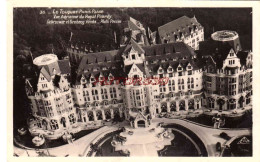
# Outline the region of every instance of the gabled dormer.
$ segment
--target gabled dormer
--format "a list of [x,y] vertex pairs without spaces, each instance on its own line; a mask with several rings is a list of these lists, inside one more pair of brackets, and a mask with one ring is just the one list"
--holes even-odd
[[59,83],[59,88],[64,91],[70,90],[69,89],[69,84],[66,78],[62,75],[61,74],[59,82],[58,85]]
[[164,70],[160,65],[157,71],[158,74],[163,74],[164,72]]
[[181,64],[180,63],[177,67],[177,72],[179,72],[183,71],[183,68]]
[[144,62],[145,60],[144,52],[145,54],[145,52],[140,45],[136,43],[132,38],[129,43],[126,47],[123,53],[124,53],[122,57],[123,57],[124,63],[127,67],[127,65],[131,65],[135,63],[136,64],[140,64]]
[[167,72],[170,73],[174,72],[173,71],[173,69],[171,65],[169,65],[168,69],[167,67]]
[[189,62],[186,67],[187,72],[188,70],[192,70],[193,68],[193,67]]
[[108,78],[108,80],[114,80],[114,77],[112,73],[109,73]]
[[46,69],[44,68],[46,67],[42,67],[40,71],[38,81],[37,88],[38,92],[41,91],[53,90],[54,88],[53,84],[52,83],[52,79],[50,75]]
[[237,56],[233,48],[231,48],[226,58],[223,62],[223,68],[228,67],[226,66],[231,67],[235,67],[239,68],[241,67],[240,60]]
[[96,80],[93,74],[91,74],[90,77],[90,82],[92,83],[96,81]]
[[139,78],[143,78],[144,73],[143,72],[140,68],[141,68],[144,66],[140,64],[139,65],[133,64],[130,69],[128,73],[128,78],[135,78],[135,79]]
[[87,82],[87,81],[84,75],[82,73],[80,81],[81,84],[86,84]]

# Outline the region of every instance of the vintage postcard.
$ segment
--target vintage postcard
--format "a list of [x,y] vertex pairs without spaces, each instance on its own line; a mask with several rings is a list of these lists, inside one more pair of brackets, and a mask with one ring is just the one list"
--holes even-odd
[[9,76],[11,94],[8,120],[11,137],[8,150],[11,156],[11,160],[28,159],[39,157],[65,157],[69,158],[98,157],[126,157],[168,158],[203,157],[254,157],[259,153],[258,144],[255,140],[259,134],[256,117],[257,109],[254,98],[257,94],[255,72],[259,50],[259,33],[256,28],[259,24],[258,3],[232,2],[237,4],[222,2],[210,5],[215,2],[201,4],[194,2],[176,4],[156,3],[137,5],[126,3],[105,5],[100,3],[86,4],[82,3],[74,3],[42,4],[32,3],[34,5],[10,3],[8,20],[10,26],[8,42],[10,61]]

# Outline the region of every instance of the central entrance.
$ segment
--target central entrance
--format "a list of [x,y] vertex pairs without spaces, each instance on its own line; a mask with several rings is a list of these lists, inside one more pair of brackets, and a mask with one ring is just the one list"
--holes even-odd
[[137,122],[137,126],[140,127],[145,127],[145,121],[144,120],[140,120]]

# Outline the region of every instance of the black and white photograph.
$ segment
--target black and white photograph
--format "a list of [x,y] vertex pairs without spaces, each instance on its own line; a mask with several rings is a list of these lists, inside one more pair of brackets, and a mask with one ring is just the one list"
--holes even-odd
[[13,133],[13,156],[18,157],[253,157],[253,151],[253,139],[253,76],[253,7],[247,7],[105,7],[13,7],[12,12],[13,36],[13,55],[12,73],[13,77],[12,112]]

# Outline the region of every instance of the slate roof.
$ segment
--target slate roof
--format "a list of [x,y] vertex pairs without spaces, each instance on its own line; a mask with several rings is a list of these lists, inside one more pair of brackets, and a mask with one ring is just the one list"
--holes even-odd
[[58,63],[61,74],[70,74],[71,72],[71,68],[69,60],[58,60]]
[[[139,53],[145,53],[145,61],[149,63],[135,64],[148,78],[151,74],[152,75],[156,74],[160,65],[166,72],[170,65],[176,72],[176,68],[180,65],[185,69],[188,64],[192,65],[193,69],[198,69],[197,61],[192,57],[196,55],[193,49],[184,43],[183,42],[164,44],[142,47],[138,44],[132,39],[127,46],[123,47],[118,50],[87,54],[83,56],[79,66],[77,75],[74,79],[73,84],[78,84],[83,74],[87,80],[92,76],[96,78],[102,73],[106,78],[110,73],[116,77],[126,77],[130,70],[132,65],[124,67],[122,56],[130,51],[132,47]],[[160,61],[155,64],[151,61]],[[161,61],[164,60],[164,62]]]
[[237,57],[240,59],[240,63],[243,65],[246,65],[246,60],[248,56],[249,52],[247,51],[240,51],[237,53]]
[[130,16],[130,20],[128,22],[128,27],[132,30],[139,30],[142,24],[138,21],[131,17]]
[[200,42],[200,49],[198,53],[201,57],[205,56],[203,57],[211,56],[216,64],[216,68],[221,69],[223,65],[223,62],[227,57],[231,49],[233,49],[233,45],[228,42],[222,42],[218,41],[208,40],[209,41]]
[[186,16],[183,16],[179,18],[166,24],[159,27],[158,30],[160,39],[163,40],[163,38],[167,39],[168,40],[172,40],[175,42],[177,38],[177,35],[180,39],[182,35],[187,36],[189,36],[191,33],[192,28],[194,30],[197,28],[199,30],[203,28],[200,23],[199,23],[195,17],[195,16],[192,18],[190,18]]
[[[164,70],[164,72],[167,72],[168,67],[171,66],[175,72],[179,64],[185,69],[188,64],[190,63],[190,65],[194,68],[192,69],[197,69],[200,67],[197,65],[197,61],[192,57],[196,55],[193,49],[184,43],[182,42],[177,42],[179,43],[160,44],[142,48],[145,50],[145,58],[148,63],[147,67],[150,71],[151,69],[150,75],[152,75],[156,74],[159,67],[161,66]],[[155,63],[152,62],[157,62]]]
[[74,84],[79,84],[78,82],[83,74],[87,80],[88,79],[89,79],[91,75],[95,77],[95,78],[99,77],[100,74],[103,74],[105,78],[106,76],[107,78],[110,73],[114,76],[117,77],[125,76],[125,74],[122,67],[123,65],[123,61],[121,55],[123,51],[124,48],[120,48],[119,50],[108,51],[95,53],[92,53],[84,55],[83,56],[80,63],[78,68],[78,72],[76,77],[72,78]]
[[115,47],[116,46],[114,41],[113,38],[115,37],[110,37],[107,35],[99,33],[95,33],[86,31],[75,30],[71,32],[73,33],[71,37],[70,44],[74,49],[77,45],[77,49],[81,51],[90,52],[88,53],[102,51],[110,49]]
[[40,71],[41,74],[49,81],[51,81],[51,77],[49,73],[46,69],[46,66],[43,66]]

